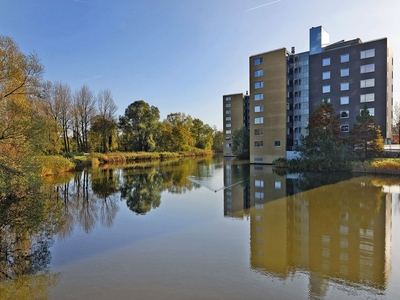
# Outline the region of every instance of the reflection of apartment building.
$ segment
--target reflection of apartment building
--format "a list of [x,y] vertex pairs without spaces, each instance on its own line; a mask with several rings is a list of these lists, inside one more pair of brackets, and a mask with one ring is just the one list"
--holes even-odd
[[308,52],[296,53],[294,46],[290,51],[284,48],[250,56],[249,60],[250,92],[248,109],[243,104],[243,94],[223,95],[224,115],[224,129],[225,139],[224,156],[231,156],[231,135],[237,127],[248,126],[250,134],[250,163],[271,163],[279,157],[285,157],[289,151],[295,150],[301,141],[300,136],[306,135],[309,116],[324,99],[332,103],[335,111],[340,116],[340,129],[343,136],[347,136],[361,109],[366,106],[380,127],[386,143],[390,143],[392,135],[391,131],[393,96],[393,57],[386,38],[365,42],[357,39],[329,44],[329,34],[321,27],[310,28],[310,48]]
[[248,215],[250,206],[249,185],[249,165],[243,164],[236,164],[232,162],[227,162],[224,163],[224,216],[228,217],[237,218],[243,218]]
[[[279,192],[285,195],[285,191],[277,190],[277,179],[272,178],[264,180],[264,190],[261,183],[262,175],[258,170],[253,170],[251,174],[250,186],[255,188],[254,193],[276,194],[278,200],[274,201],[267,199],[255,199],[255,206],[250,210],[251,246],[251,267],[262,273],[272,275],[281,278],[286,278],[298,271],[308,272],[310,279],[310,292],[319,297],[323,297],[329,282],[334,282],[346,286],[357,285],[384,291],[388,281],[390,269],[391,233],[391,195],[385,195],[380,187],[366,186],[360,189],[360,182],[351,180],[321,187],[280,199]],[[271,177],[268,173],[265,178]]]

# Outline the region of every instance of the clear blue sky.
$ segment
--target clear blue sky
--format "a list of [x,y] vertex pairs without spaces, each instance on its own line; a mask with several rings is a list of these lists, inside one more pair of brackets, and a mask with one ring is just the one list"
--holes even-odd
[[45,68],[45,79],[69,84],[73,92],[85,84],[96,93],[102,89],[110,89],[118,108],[118,115],[122,115],[127,106],[137,100],[142,100],[159,108],[162,120],[171,112],[180,112],[200,119],[207,124],[222,129],[222,94],[245,93],[248,88],[248,56],[283,47],[296,47],[296,52],[308,51],[309,28],[322,25],[330,35],[330,42],[360,38],[364,41],[387,37],[394,53],[395,66],[395,99],[399,99],[400,81],[397,62],[400,58],[400,0],[205,0],[1,0],[0,34],[10,36],[24,53],[36,52]]

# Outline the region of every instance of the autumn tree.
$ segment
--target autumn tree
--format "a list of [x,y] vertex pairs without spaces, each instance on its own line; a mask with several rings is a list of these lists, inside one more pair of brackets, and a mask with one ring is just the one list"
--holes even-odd
[[154,137],[160,116],[158,108],[154,106],[151,106],[143,100],[138,100],[129,105],[126,109],[124,115],[119,117],[119,121],[118,125],[122,133],[121,140],[122,145],[120,146],[127,151],[154,151],[155,147],[156,147]]
[[40,152],[43,145],[43,130],[46,125],[43,118],[37,110],[37,101],[39,94],[39,90],[43,68],[36,54],[25,54],[20,51],[17,45],[11,38],[0,35],[0,198],[6,196],[10,193],[15,193],[24,189],[36,182],[37,176],[36,177],[37,169],[40,167],[35,157]]
[[350,131],[350,143],[353,148],[360,158],[369,158],[376,157],[383,153],[383,138],[381,135],[381,131],[379,127],[375,122],[374,117],[370,115],[369,109],[365,106],[360,113],[356,118],[357,122]]

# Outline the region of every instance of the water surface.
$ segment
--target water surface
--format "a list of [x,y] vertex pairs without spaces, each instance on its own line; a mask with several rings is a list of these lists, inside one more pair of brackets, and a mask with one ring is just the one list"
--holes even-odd
[[399,204],[400,180],[394,177],[352,176],[345,174],[286,174],[269,166],[259,166],[215,157],[128,166],[124,168],[110,166],[81,172],[48,184],[40,195],[1,207],[1,252],[0,299],[32,299],[32,294],[38,299],[336,299],[400,299],[400,268]]

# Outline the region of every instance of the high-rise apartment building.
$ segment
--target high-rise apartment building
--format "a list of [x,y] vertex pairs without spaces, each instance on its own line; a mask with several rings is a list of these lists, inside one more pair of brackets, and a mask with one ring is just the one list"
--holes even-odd
[[223,96],[223,116],[224,138],[224,148],[223,152],[224,156],[234,156],[231,150],[232,142],[232,135],[234,131],[239,129],[243,127],[249,128],[250,124],[249,115],[249,96],[241,93],[236,94],[226,95]]
[[[224,129],[226,141],[223,155],[231,156],[231,133],[242,126],[247,126],[250,134],[250,162],[271,164],[275,159],[286,156],[300,144],[302,135],[307,135],[307,130],[309,115],[325,100],[329,101],[339,115],[341,135],[346,136],[356,121],[356,117],[365,106],[380,127],[386,144],[390,144],[392,134],[391,130],[393,98],[393,56],[386,38],[365,42],[357,39],[329,44],[329,34],[320,26],[310,28],[310,48],[308,52],[296,53],[294,46],[290,51],[284,48],[250,56],[249,63],[250,93],[247,97],[249,110],[239,106],[244,103],[242,94],[228,95],[223,96],[224,110]],[[237,107],[234,114],[230,109],[231,116],[227,115],[229,102],[232,107]]]

